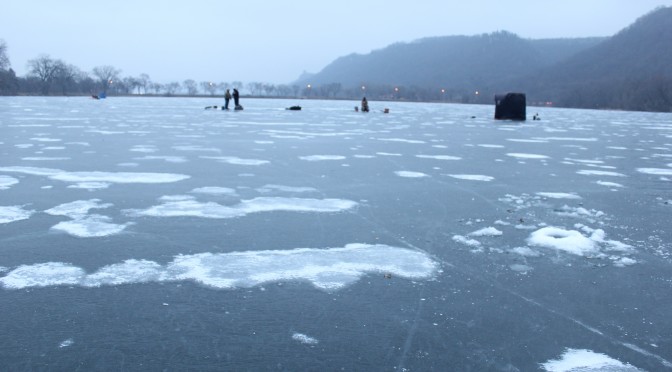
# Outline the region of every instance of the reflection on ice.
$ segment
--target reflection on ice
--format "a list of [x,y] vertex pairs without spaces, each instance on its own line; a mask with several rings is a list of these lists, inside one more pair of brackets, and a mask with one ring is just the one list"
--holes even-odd
[[106,266],[89,275],[81,268],[66,263],[54,262],[20,266],[0,278],[0,285],[8,289],[70,285],[89,287],[137,283],[191,280],[213,288],[231,289],[252,287],[270,282],[291,281],[307,281],[317,288],[324,290],[338,290],[359,280],[362,276],[372,273],[389,273],[397,277],[409,279],[430,279],[438,269],[438,264],[423,252],[384,245],[349,244],[342,248],[319,249],[301,248],[290,250],[233,252],[229,253],[206,253],[176,256],[174,260],[164,266],[149,260],[128,260],[122,263]]

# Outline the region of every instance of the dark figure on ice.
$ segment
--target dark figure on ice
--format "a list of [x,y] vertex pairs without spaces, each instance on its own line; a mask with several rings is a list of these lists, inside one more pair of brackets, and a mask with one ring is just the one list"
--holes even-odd
[[228,110],[229,102],[230,101],[232,97],[229,89],[227,89],[224,97],[225,99],[225,105],[223,109],[226,110]]
[[239,106],[239,94],[238,90],[234,88],[233,91],[233,96],[235,108]]
[[369,112],[369,108],[367,100],[365,96],[362,100],[361,105],[361,111],[364,112]]

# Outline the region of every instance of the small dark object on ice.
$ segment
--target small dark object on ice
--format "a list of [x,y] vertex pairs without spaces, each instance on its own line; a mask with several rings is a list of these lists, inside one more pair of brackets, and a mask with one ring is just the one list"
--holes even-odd
[[299,111],[302,109],[301,106],[293,106],[286,108],[286,110]]

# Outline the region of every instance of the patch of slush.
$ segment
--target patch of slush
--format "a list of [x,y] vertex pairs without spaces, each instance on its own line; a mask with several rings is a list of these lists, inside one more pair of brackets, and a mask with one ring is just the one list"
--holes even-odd
[[493,227],[486,227],[470,233],[467,235],[476,237],[491,236],[499,236],[503,235],[503,232]]
[[300,156],[299,159],[307,161],[313,161],[311,162],[320,161],[324,161],[343,160],[347,158],[345,156],[337,155],[311,155],[309,156]]
[[29,210],[25,210],[20,206],[0,206],[0,224],[9,223],[22,220],[29,219],[34,212],[35,211]]
[[574,193],[570,193],[550,192],[537,192],[536,194],[543,197],[554,199],[582,199],[580,196]]
[[318,289],[332,291],[341,289],[356,282],[365,275],[373,273],[390,273],[398,277],[414,280],[430,279],[440,266],[425,253],[408,249],[383,245],[349,244],[344,247],[323,249],[303,248],[288,250],[249,251],[225,253],[204,253],[189,255],[179,255],[164,266],[152,261],[142,260],[131,260],[103,267],[94,273],[88,274],[81,268],[66,263],[52,262],[20,266],[0,278],[0,285],[7,289],[69,285],[87,287],[154,282],[193,281],[212,288],[225,289],[248,288],[272,282],[295,281],[307,281]]
[[395,171],[395,174],[400,177],[411,178],[417,178],[428,177],[430,176],[426,174],[421,172],[407,171]]
[[14,185],[19,183],[19,180],[15,178],[10,176],[0,175],[0,190],[1,190],[7,189]]
[[448,174],[448,176],[454,178],[458,179],[476,181],[489,182],[495,179],[494,178],[494,177],[484,175],[480,175],[458,174]]
[[637,372],[641,370],[629,364],[625,364],[604,354],[582,349],[572,349],[568,348],[560,358],[548,361],[540,365],[545,371],[552,372],[596,372],[600,371],[619,372]]
[[508,156],[517,158],[522,159],[548,159],[549,157],[545,155],[536,154],[520,153],[507,153],[506,155]]
[[120,183],[124,184],[131,183],[142,183],[151,184],[176,182],[190,178],[190,176],[180,174],[162,173],[118,172],[103,172],[99,171],[85,172],[69,172],[57,169],[33,167],[12,166],[8,167],[0,167],[0,171],[20,173],[39,176],[45,176],[51,179],[56,180],[75,183],[84,182],[99,182]]
[[358,203],[349,200],[337,199],[313,199],[270,197],[258,197],[250,200],[242,200],[238,205],[227,206],[212,202],[203,203],[195,200],[169,200],[160,205],[151,207],[143,210],[133,209],[125,211],[130,215],[164,217],[192,217],[213,218],[217,219],[241,217],[251,213],[280,211],[301,212],[314,212],[331,213],[344,211],[355,207]]
[[301,333],[295,333],[292,335],[292,339],[299,342],[304,344],[313,345],[318,344],[318,340],[314,338]]
[[235,165],[257,166],[271,163],[267,160],[251,159],[244,159],[236,157],[226,156],[201,156],[201,158],[206,159],[211,159],[223,163]]

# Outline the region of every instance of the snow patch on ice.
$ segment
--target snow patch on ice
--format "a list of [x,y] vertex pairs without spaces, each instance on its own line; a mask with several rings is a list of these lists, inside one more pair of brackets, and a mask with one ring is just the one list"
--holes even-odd
[[549,157],[545,155],[536,154],[518,153],[508,153],[505,155],[512,157],[523,159],[548,159]]
[[190,176],[180,174],[162,173],[118,172],[103,172],[99,171],[85,172],[69,172],[57,169],[32,167],[12,166],[7,167],[0,167],[0,171],[26,174],[40,176],[45,176],[51,179],[67,182],[75,183],[84,182],[99,182],[120,183],[124,184],[133,183],[145,183],[149,184],[164,183],[172,183],[190,178]]
[[495,179],[494,178],[494,177],[483,175],[458,174],[448,174],[448,176],[454,178],[458,179],[476,181],[489,182]]
[[250,200],[242,200],[238,205],[227,206],[212,202],[205,203],[190,199],[176,200],[164,200],[163,204],[144,209],[132,209],[124,211],[129,215],[163,217],[180,217],[229,218],[241,217],[251,213],[280,211],[299,212],[314,212],[331,213],[344,211],[356,207],[357,203],[353,201],[340,199],[313,199],[270,197],[258,197]]
[[552,372],[589,372],[608,371],[631,372],[641,371],[641,370],[629,364],[625,364],[604,354],[582,349],[574,349],[568,348],[562,356],[558,359],[550,360],[540,365],[545,371]]
[[209,194],[214,195],[237,195],[235,190],[231,188],[211,186],[207,186],[209,187],[204,187],[196,188],[191,191],[191,193]]
[[345,156],[337,155],[311,155],[309,156],[300,156],[299,159],[307,161],[313,161],[311,162],[320,161],[324,161],[343,160],[347,158]]
[[250,159],[244,159],[236,157],[228,156],[202,156],[199,158],[215,160],[219,162],[235,165],[260,166],[259,165],[269,164],[271,162],[266,160]]
[[428,177],[430,176],[426,174],[421,172],[407,171],[395,171],[395,174],[400,177],[411,178],[417,178]]
[[574,193],[549,192],[537,192],[536,194],[543,197],[554,199],[582,199],[580,196]]
[[478,248],[476,247],[481,247],[481,243],[475,239],[471,239],[461,235],[454,235],[451,239],[457,243],[465,245],[471,247]]
[[416,155],[416,157],[426,159],[445,160],[460,160],[463,158],[459,157],[446,155]]
[[292,335],[292,339],[304,344],[313,345],[318,344],[318,340],[314,338],[301,333],[295,333]]
[[31,210],[26,210],[19,206],[0,206],[0,224],[9,223],[22,220],[28,219],[35,212]]
[[225,289],[248,288],[271,282],[294,281],[307,281],[318,289],[332,291],[341,289],[358,281],[362,276],[372,273],[390,273],[397,277],[416,280],[431,278],[440,266],[425,253],[408,249],[383,245],[349,244],[344,247],[323,249],[303,248],[288,250],[249,251],[225,253],[204,253],[189,255],[179,255],[165,265],[145,260],[128,260],[121,263],[106,266],[89,275],[81,268],[66,263],[52,262],[20,266],[0,278],[0,285],[7,289],[16,289],[65,285],[75,285],[85,287],[154,282],[194,281],[210,287]]
[[14,185],[19,183],[19,180],[15,178],[10,176],[0,175],[0,190],[1,190],[7,189]]
[[653,175],[666,176],[672,176],[672,169],[651,168],[637,168],[637,171],[641,173]]
[[593,176],[604,176],[623,177],[627,177],[626,175],[621,173],[609,171],[589,170],[580,170],[575,173],[582,175]]
[[259,193],[267,193],[275,191],[291,193],[317,192],[317,189],[310,187],[300,187],[280,185],[268,184],[256,189]]
[[470,236],[478,237],[489,236],[499,236],[503,235],[503,232],[493,227],[487,227],[467,234]]

